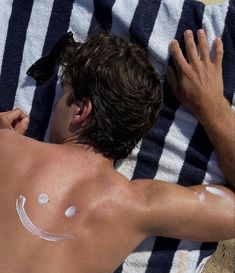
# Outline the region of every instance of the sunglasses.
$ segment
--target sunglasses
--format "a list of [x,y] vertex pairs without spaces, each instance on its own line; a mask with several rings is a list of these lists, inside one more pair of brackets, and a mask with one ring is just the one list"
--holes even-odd
[[27,71],[26,74],[31,77],[36,81],[36,85],[38,86],[43,84],[44,83],[52,77],[55,71],[56,66],[58,63],[58,57],[59,59],[61,53],[65,50],[66,47],[76,43],[73,37],[73,33],[72,32],[68,32],[57,41],[53,47],[50,53],[44,56],[39,59],[33,64],[31,66]]

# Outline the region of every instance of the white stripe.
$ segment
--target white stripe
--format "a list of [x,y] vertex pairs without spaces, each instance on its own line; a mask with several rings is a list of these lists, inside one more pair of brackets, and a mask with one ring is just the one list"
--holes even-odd
[[174,0],[176,1],[168,0],[162,0],[152,33],[149,42],[148,47],[150,54],[152,60],[154,64],[157,71],[162,74],[165,70],[165,66],[161,64],[167,64],[170,55],[169,50],[169,45],[170,41],[174,38],[177,31],[178,23],[180,19],[182,12],[184,1],[180,0]]
[[231,106],[233,111],[235,112],[235,85],[234,87],[234,93],[232,101],[232,105]]
[[202,273],[206,263],[211,256],[204,258],[201,262],[196,269],[197,270],[193,273]]
[[46,35],[49,21],[53,4],[53,0],[48,0],[45,5],[45,0],[38,0],[34,2],[28,26],[27,31],[26,39],[23,53],[23,57],[20,70],[20,74],[17,88],[15,97],[14,108],[19,107],[25,112],[29,114],[31,110],[35,91],[35,81],[31,77],[27,77],[26,74],[27,69],[31,66],[31,64],[41,57]]
[[92,0],[78,0],[74,2],[70,22],[69,30],[71,30],[74,34],[75,39],[80,42],[84,42],[86,40],[88,33],[92,17],[94,10],[94,4]]
[[211,155],[209,162],[208,160],[207,171],[204,178],[203,184],[212,184],[216,182],[216,183],[225,184],[225,179],[218,162],[218,159],[216,154],[214,150]]
[[150,249],[153,249],[156,239],[155,237],[152,237],[141,243],[143,244],[139,245],[137,249],[131,254],[128,257],[125,261],[123,265],[123,268],[122,273],[142,273],[146,271],[148,262],[151,255]]
[[175,120],[173,124],[172,124],[166,137],[163,151],[159,161],[159,167],[154,179],[160,180],[164,180],[172,182],[177,182],[185,159],[185,153],[188,147],[190,140],[192,137],[196,127],[198,123],[195,119],[192,114],[182,107],[180,107],[175,114]]
[[[203,21],[203,28],[206,30],[210,46],[211,48],[213,43],[213,42],[216,37],[222,37],[223,31],[224,31],[226,16],[228,11],[229,5],[229,1],[227,0],[221,5],[208,5],[205,7]],[[209,162],[208,160],[207,171],[204,180],[204,184],[211,183],[219,183],[224,184],[225,180],[221,170],[219,166],[217,157],[214,151],[211,155]],[[213,55],[213,51],[211,51],[211,55]]]
[[192,241],[182,240],[179,245],[176,253],[173,260],[172,267],[170,271],[170,273],[187,273],[185,272],[191,273],[195,272],[197,266],[197,262],[199,258],[200,254],[200,250],[201,244],[200,242]]
[[111,33],[123,38],[127,41],[129,40],[129,27],[131,23],[137,6],[139,1],[137,0],[124,1],[122,0],[116,0],[112,8],[112,24]]
[[11,14],[12,8],[12,4],[13,0],[9,0],[4,3],[5,4],[1,3],[0,6],[0,38],[0,68],[2,67],[2,63],[4,52],[7,35],[8,28],[9,24],[9,19]]
[[132,152],[126,159],[117,161],[116,165],[115,166],[116,170],[122,174],[129,180],[131,180],[133,176],[134,171],[137,163],[137,156],[140,150],[141,145],[142,143],[142,139],[133,150]]
[[206,5],[204,10],[204,14],[202,24],[203,29],[206,31],[209,43],[210,49],[212,46],[213,42],[216,37],[222,37],[222,35],[224,30],[226,15],[228,10],[229,4],[229,0],[224,0],[224,4],[218,5]]

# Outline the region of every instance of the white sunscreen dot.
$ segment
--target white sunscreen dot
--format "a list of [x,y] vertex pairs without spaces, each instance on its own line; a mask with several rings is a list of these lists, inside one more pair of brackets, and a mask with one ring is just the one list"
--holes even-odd
[[49,202],[49,199],[47,194],[40,194],[39,198],[38,199],[39,204],[42,205],[43,205]]
[[219,189],[215,187],[211,187],[207,186],[206,189],[207,191],[215,195],[223,197],[225,196],[225,193]]
[[72,206],[68,208],[65,212],[65,216],[68,218],[70,218],[74,216],[76,211],[76,207],[74,206]]

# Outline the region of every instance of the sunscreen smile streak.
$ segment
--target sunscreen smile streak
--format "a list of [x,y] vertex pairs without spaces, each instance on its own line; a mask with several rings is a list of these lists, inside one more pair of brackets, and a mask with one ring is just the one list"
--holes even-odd
[[21,221],[21,222],[25,228],[27,230],[32,234],[41,238],[48,241],[58,241],[71,239],[74,238],[69,235],[65,234],[60,234],[50,233],[39,228],[34,225],[29,218],[24,208],[25,202],[26,202],[26,198],[23,196],[19,196],[19,197],[16,201],[16,210]]

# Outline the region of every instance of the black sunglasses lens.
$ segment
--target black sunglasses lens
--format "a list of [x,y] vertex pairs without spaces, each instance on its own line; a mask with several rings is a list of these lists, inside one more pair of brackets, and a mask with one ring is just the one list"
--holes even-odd
[[54,72],[56,66],[57,60],[61,53],[65,48],[65,47],[74,43],[73,34],[72,32],[68,32],[61,38],[56,42],[52,49],[50,53],[45,56],[44,56],[39,59],[27,70],[26,74],[34,79],[35,79],[37,85],[40,85],[44,83],[51,78]]

